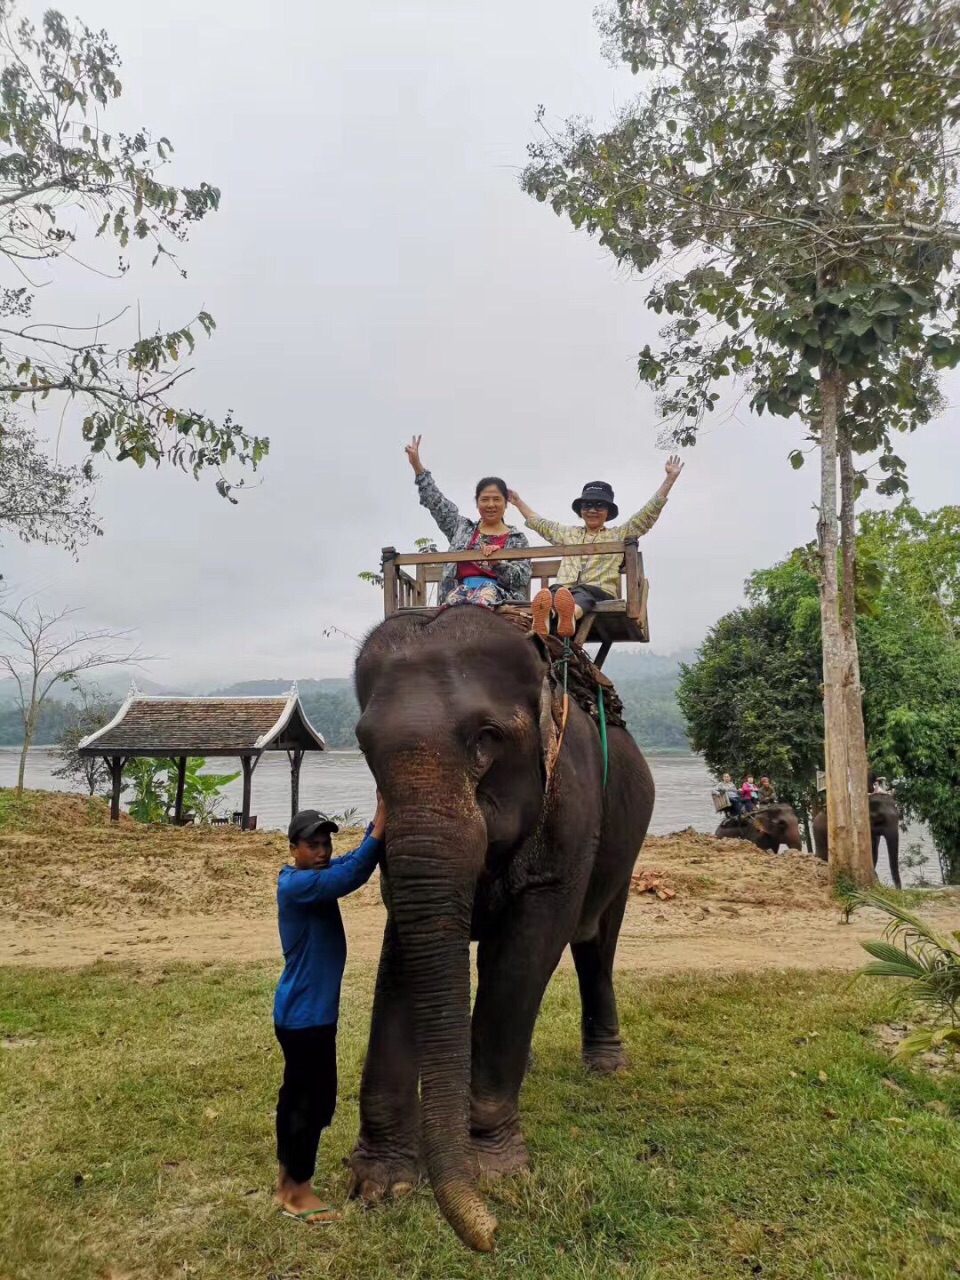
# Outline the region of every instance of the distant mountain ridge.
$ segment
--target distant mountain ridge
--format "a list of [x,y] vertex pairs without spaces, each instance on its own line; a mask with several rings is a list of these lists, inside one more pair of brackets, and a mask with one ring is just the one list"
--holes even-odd
[[[649,751],[689,751],[685,728],[675,697],[680,664],[695,657],[691,650],[667,655],[636,651],[610,655],[604,668],[617,687],[624,706],[627,725],[640,746]],[[308,718],[323,735],[331,749],[355,749],[354,729],[359,712],[351,678],[345,677],[301,679],[295,682]],[[267,678],[242,681],[212,689],[200,685],[189,690],[167,687],[136,676],[137,689],[146,694],[178,696],[202,695],[227,697],[282,696],[288,692],[295,681],[287,678]],[[56,742],[66,723],[71,693],[70,685],[60,687],[57,699],[48,701],[42,708],[35,741],[39,744]],[[9,680],[0,685],[0,746],[16,746],[23,740],[20,718],[13,701],[14,688]],[[109,679],[88,682],[99,686],[117,707],[127,695],[130,687],[130,672],[114,672]]]

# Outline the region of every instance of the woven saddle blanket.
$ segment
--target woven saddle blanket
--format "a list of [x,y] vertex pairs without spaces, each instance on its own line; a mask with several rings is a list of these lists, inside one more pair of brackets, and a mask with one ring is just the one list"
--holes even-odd
[[[611,680],[591,660],[583,648],[571,642],[567,670],[567,690],[569,695],[591,718],[595,723],[599,724],[598,698],[602,689],[606,726],[626,729],[623,713],[623,705]],[[528,609],[511,605],[501,605],[494,611],[528,635],[532,634],[532,618]],[[547,647],[554,664],[552,680],[558,691],[562,690],[563,675],[561,661],[564,654],[563,640],[551,634],[547,639]]]

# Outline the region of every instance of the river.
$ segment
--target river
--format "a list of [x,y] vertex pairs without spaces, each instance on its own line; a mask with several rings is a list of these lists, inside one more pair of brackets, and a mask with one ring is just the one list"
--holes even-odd
[[[714,831],[717,822],[710,796],[713,781],[700,757],[690,754],[648,754],[647,758],[656,784],[656,801],[650,829],[652,834],[665,834],[689,827],[702,832]],[[374,806],[374,785],[360,752],[329,750],[323,753],[307,753],[301,769],[300,806],[318,808],[332,815],[344,815],[355,809],[357,823],[371,817]],[[290,817],[289,766],[285,753],[264,753],[254,773],[251,812],[257,816],[258,828],[285,829]],[[51,776],[57,762],[53,751],[40,746],[29,751],[26,780],[27,788],[70,791],[77,788]],[[905,885],[916,881],[919,872],[904,865],[908,845],[918,844],[929,859],[921,871],[928,881],[940,881],[939,865],[925,829],[911,826],[901,839],[901,865]],[[0,786],[15,785],[19,755],[19,748],[0,748]],[[221,810],[225,815],[241,806],[241,787],[239,779],[223,788]],[[239,768],[236,759],[209,759],[206,771],[229,773]],[[881,876],[886,880],[886,859],[882,848],[880,859]]]

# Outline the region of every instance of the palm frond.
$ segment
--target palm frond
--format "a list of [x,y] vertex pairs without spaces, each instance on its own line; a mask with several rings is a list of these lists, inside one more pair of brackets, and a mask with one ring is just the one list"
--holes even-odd
[[960,952],[956,948],[952,939],[940,934],[930,925],[919,917],[875,890],[856,891],[853,896],[858,905],[870,906],[880,910],[892,918],[891,924],[885,932],[887,936],[896,937],[904,933],[925,941],[945,952],[954,955],[960,963]]
[[862,943],[863,948],[877,960],[891,967],[902,968],[906,971],[903,976],[918,978],[924,977],[928,971],[921,959],[885,940],[870,940]]
[[897,1046],[893,1054],[893,1058],[908,1058],[913,1057],[920,1053],[928,1051],[931,1047],[934,1032],[927,1028],[919,1028],[907,1035]]

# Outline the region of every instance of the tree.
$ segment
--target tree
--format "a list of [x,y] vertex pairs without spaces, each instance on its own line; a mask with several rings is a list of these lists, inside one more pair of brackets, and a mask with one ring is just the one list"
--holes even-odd
[[[859,570],[856,623],[865,684],[864,712],[869,760],[874,772],[890,779],[904,815],[928,823],[947,883],[960,883],[960,645],[953,631],[953,584],[960,580],[960,508],[950,507],[924,515],[905,502],[892,512],[864,512],[858,522],[857,555]],[[694,660],[684,671],[678,696],[695,749],[702,750],[713,770],[766,771],[789,796],[812,798],[824,723],[816,676],[821,660],[816,547],[811,545],[747,580],[749,605],[718,620]]]
[[74,684],[73,691],[77,701],[67,704],[65,720],[56,743],[56,753],[61,763],[52,771],[52,776],[80,784],[91,797],[111,783],[110,768],[100,756],[80,756],[76,750],[83,739],[101,728],[110,720],[117,710],[116,702],[107,698],[97,686],[88,686],[78,681]]
[[102,534],[92,508],[93,469],[89,461],[82,466],[67,466],[47,456],[32,430],[8,419],[7,425],[0,425],[0,529],[9,528],[24,542],[39,542],[60,546],[73,553],[93,536]]
[[861,692],[854,611],[854,499],[868,477],[854,467],[854,455],[878,451],[882,493],[905,489],[904,464],[894,451],[893,435],[923,425],[939,407],[936,372],[960,360],[960,279],[954,263],[960,228],[950,215],[957,182],[954,126],[960,117],[960,8],[946,0],[619,0],[603,24],[611,52],[646,77],[643,93],[610,129],[597,134],[580,121],[535,145],[522,181],[527,190],[598,237],[621,263],[645,273],[660,263],[668,270],[648,283],[647,306],[669,320],[660,349],[643,348],[639,376],[657,389],[671,442],[691,445],[728,376],[744,380],[755,412],[803,419],[820,454],[821,486],[818,539],[829,831],[832,870],[862,885],[872,881]]
[[816,774],[822,760],[822,703],[819,692],[819,649],[816,614],[804,616],[782,593],[768,593],[752,582],[751,603],[722,617],[709,631],[694,662],[683,666],[676,698],[686,720],[692,749],[703,753],[707,766],[718,776],[728,771],[739,779],[749,774],[769,776],[781,798],[792,802],[805,822],[816,799]]
[[23,601],[13,609],[0,606],[0,670],[5,670],[14,682],[16,704],[23,724],[23,740],[18,771],[17,792],[22,794],[28,751],[33,740],[39,711],[57,683],[74,681],[78,674],[112,665],[122,665],[139,660],[141,656],[138,645],[130,647],[123,643],[129,633],[104,629],[85,631],[73,629],[71,622],[79,610],[73,609],[45,612],[37,602]]
[[[107,35],[48,9],[39,29],[27,20],[15,21],[15,0],[0,0],[0,251],[14,283],[0,290],[0,394],[37,404],[53,395],[82,404],[82,434],[94,454],[110,450],[140,466],[166,459],[197,476],[208,468],[221,472],[218,490],[227,497],[231,486],[220,470],[232,460],[256,468],[269,442],[247,434],[228,413],[220,424],[196,409],[177,407],[171,396],[189,370],[183,358],[193,353],[197,329],[209,335],[215,327],[212,315],[201,309],[190,323],[167,332],[141,333],[138,326],[113,346],[105,337],[126,313],[124,308],[105,322],[95,316],[87,326],[34,319],[34,279],[63,256],[104,276],[123,276],[129,267],[125,252],[133,241],[148,247],[154,264],[162,260],[184,275],[172,247],[185,241],[193,225],[220,206],[220,190],[205,182],[191,189],[165,184],[160,176],[173,150],[169,141],[141,129],[131,134],[106,132],[105,119],[110,103],[121,96],[120,57]],[[115,269],[90,256],[90,240],[114,240],[121,252]]]

